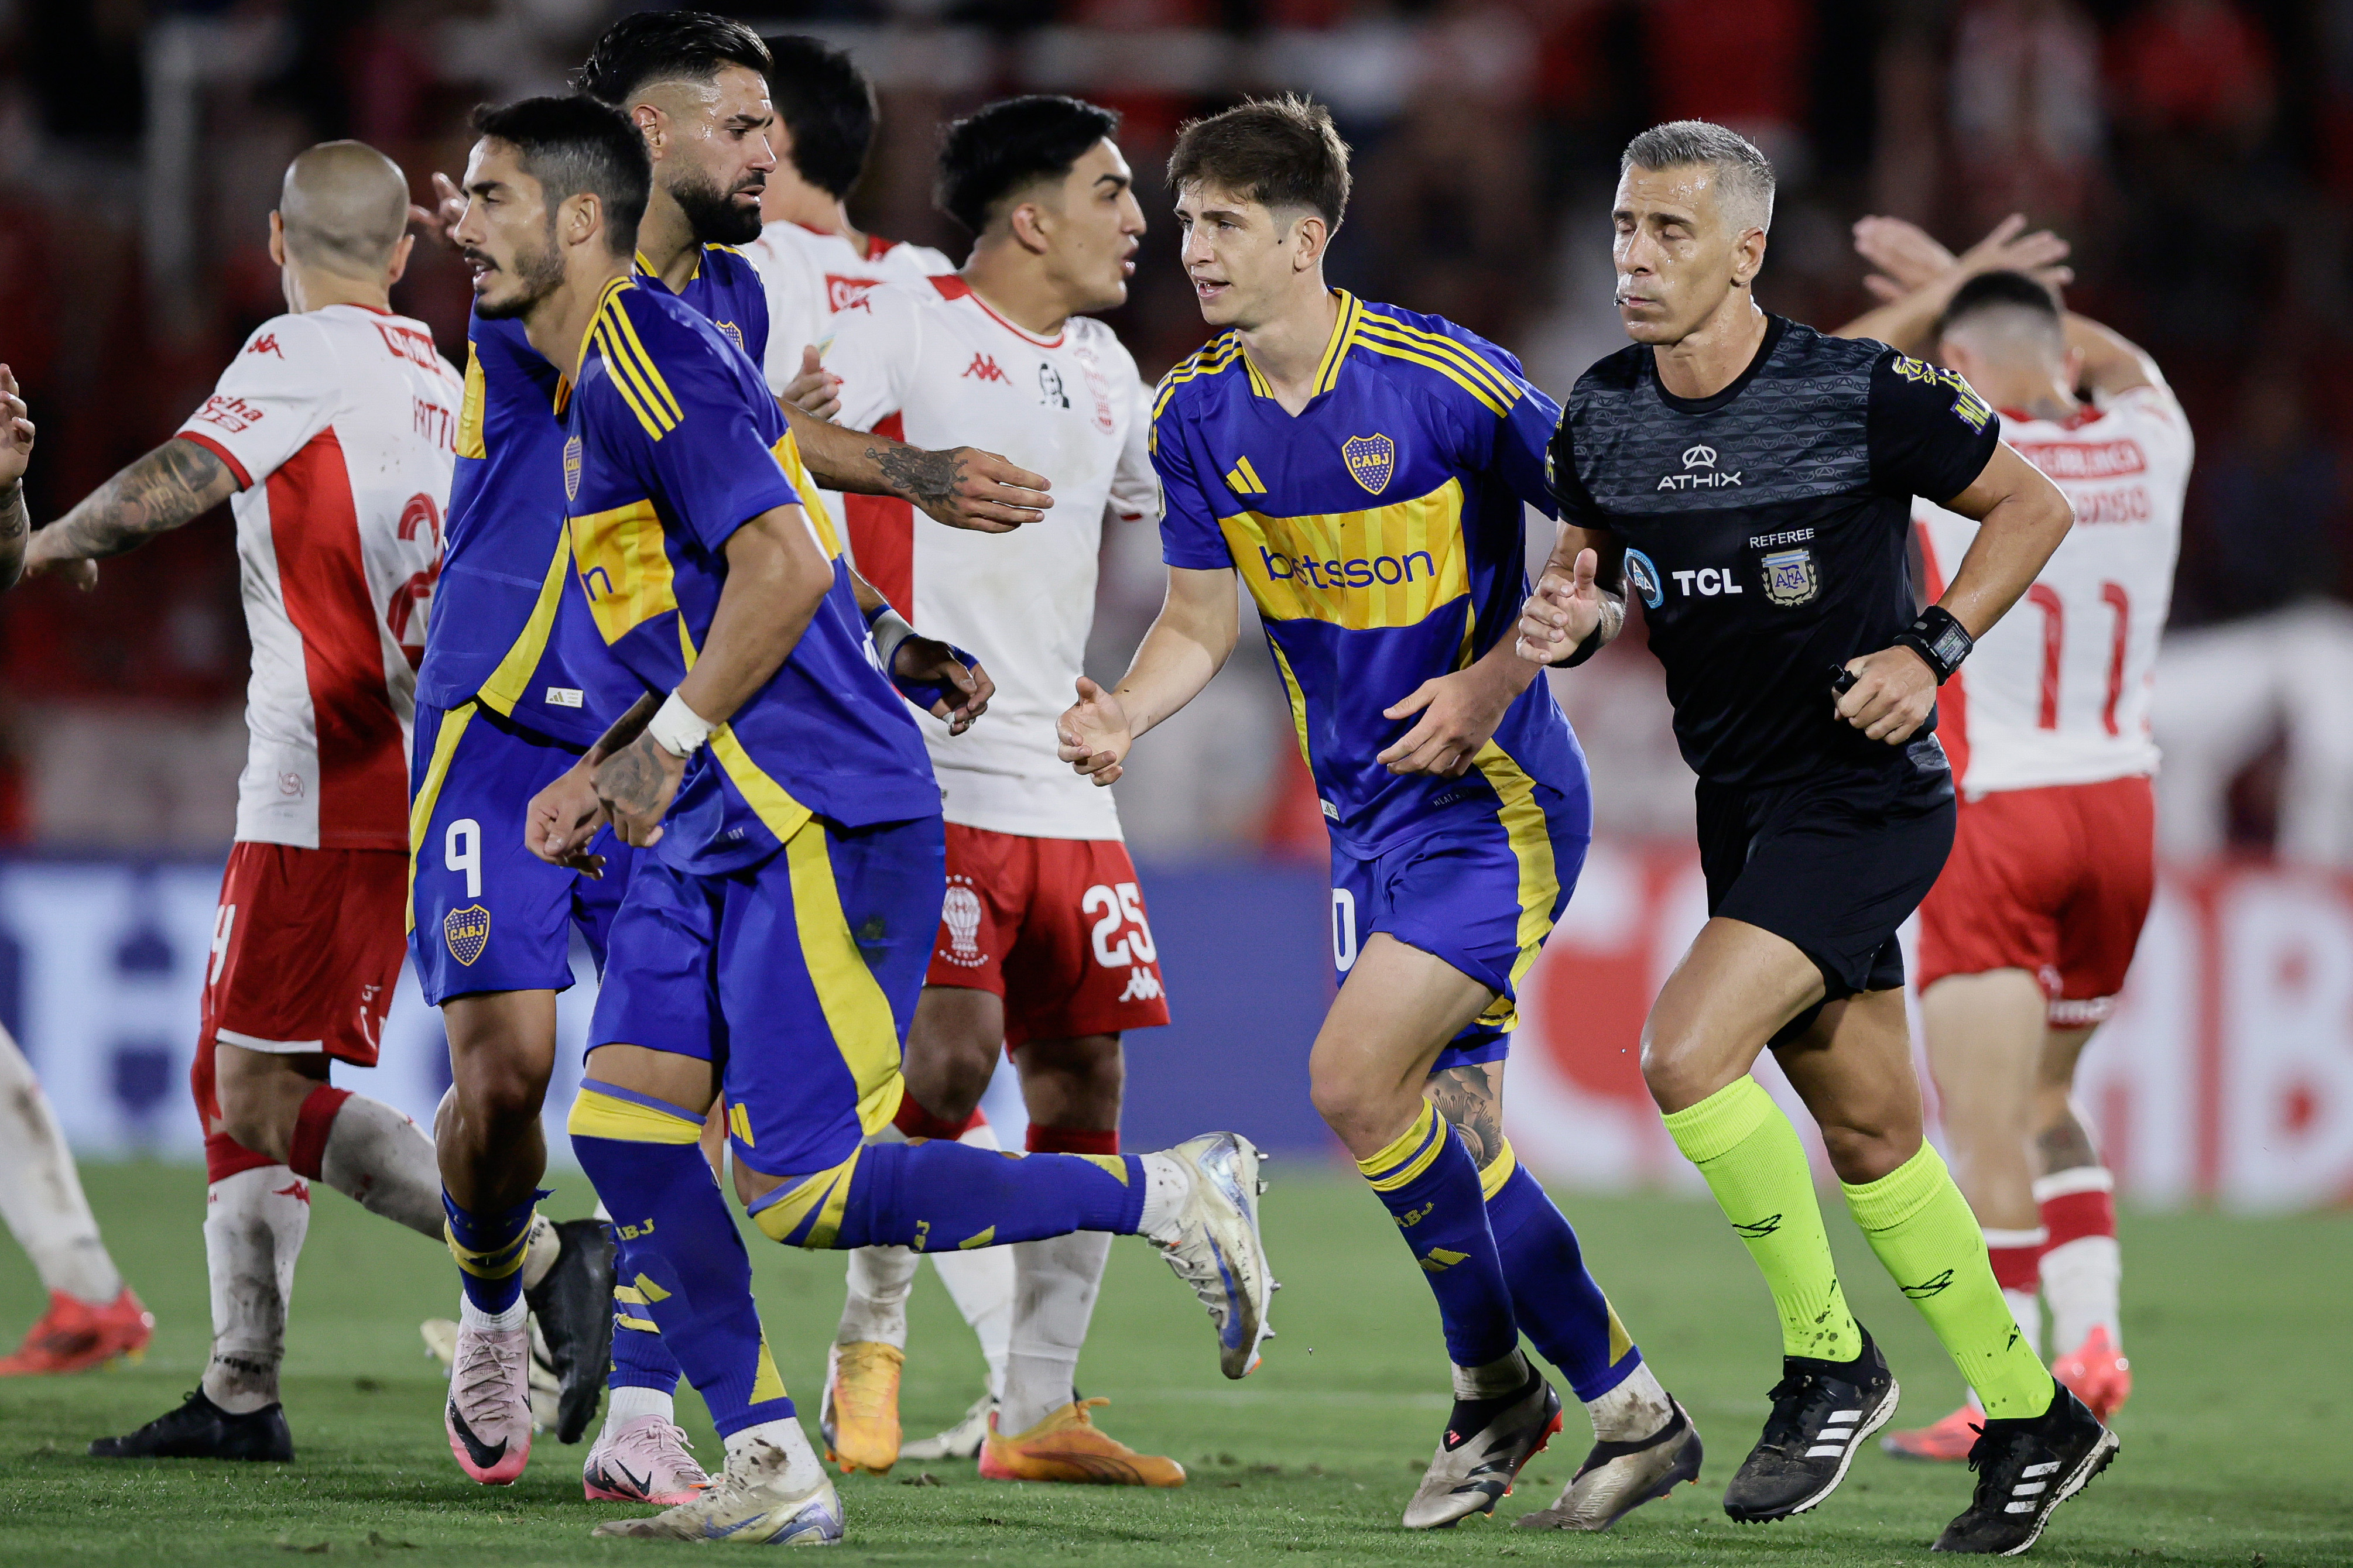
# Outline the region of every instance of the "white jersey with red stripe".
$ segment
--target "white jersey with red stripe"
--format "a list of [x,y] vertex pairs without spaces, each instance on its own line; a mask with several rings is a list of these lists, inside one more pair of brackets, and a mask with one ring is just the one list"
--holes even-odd
[[761,275],[770,307],[770,331],[765,373],[772,390],[779,390],[799,374],[804,347],[815,345],[822,352],[831,334],[833,316],[848,304],[881,282],[920,284],[932,276],[954,273],[955,265],[936,249],[869,235],[862,249],[839,234],[822,232],[794,221],[766,224],[758,238],[740,249]]
[[241,489],[232,502],[252,663],[248,696],[248,758],[240,779],[237,839],[311,848],[407,848],[406,744],[452,471],[463,382],[419,321],[348,303],[272,319],[256,331],[177,436],[211,450],[231,468]]
[[953,274],[913,286],[884,285],[864,292],[838,315],[826,366],[842,378],[840,423],[933,448],[968,445],[995,452],[1049,479],[1054,503],[1040,521],[998,535],[945,528],[892,497],[849,496],[847,525],[859,571],[920,629],[977,654],[998,689],[985,719],[954,739],[936,719],[923,720],[949,822],[1000,833],[1067,839],[1116,839],[1122,835],[1112,796],[1057,760],[1055,721],[1074,700],[1092,618],[1105,513],[1133,521],[1157,520],[1161,498],[1147,450],[1149,396],[1131,356],[1105,324],[1074,316],[1051,338],[1028,332],[1002,318]]
[[[2149,731],[2154,670],[2170,597],[2194,441],[2182,411],[2168,389],[2147,384],[2123,392],[2063,423],[2003,412],[2003,438],[2060,487],[2075,507],[2076,523],[2020,603],[1986,636],[1940,698],[1940,731],[1965,795],[2096,782],[2156,772],[2159,753]],[[1923,500],[1915,506],[1931,597],[1940,596],[1976,535],[1977,523]]]

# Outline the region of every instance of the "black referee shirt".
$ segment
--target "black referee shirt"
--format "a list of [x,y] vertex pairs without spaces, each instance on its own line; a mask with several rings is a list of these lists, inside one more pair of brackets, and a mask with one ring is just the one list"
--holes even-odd
[[1700,401],[1674,396],[1659,384],[1651,348],[1636,343],[1597,363],[1575,385],[1548,453],[1548,479],[1567,522],[1613,531],[1626,542],[1626,591],[1642,601],[1652,648],[1663,664],[1682,754],[1702,779],[1736,787],[1781,783],[1831,766],[1886,767],[1905,754],[1838,721],[1831,707],[1831,667],[1884,647],[1916,615],[1906,558],[1912,497],[1947,502],[1978,479],[1999,443],[1999,417],[1962,379],[1873,341],[1836,339],[1773,315],[1757,359],[1724,391]]

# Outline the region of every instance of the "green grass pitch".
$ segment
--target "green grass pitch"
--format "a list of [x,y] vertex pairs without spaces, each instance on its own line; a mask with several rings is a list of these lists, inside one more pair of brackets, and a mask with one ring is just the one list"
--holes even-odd
[[[1447,1402],[1433,1306],[1373,1200],[1328,1169],[1276,1164],[1264,1228],[1285,1289],[1265,1367],[1241,1385],[1219,1378],[1203,1314],[1141,1243],[1116,1247],[1081,1380],[1109,1431],[1185,1460],[1193,1479],[1173,1494],[983,1483],[967,1465],[933,1465],[939,1486],[904,1484],[913,1469],[845,1483],[852,1561],[882,1563],[1374,1564],[1530,1559],[1614,1564],[1915,1563],[1969,1488],[1966,1471],[1867,1455],[1816,1513],[1770,1527],[1734,1527],[1717,1507],[1721,1488],[1754,1436],[1778,1366],[1768,1298],[1744,1253],[1708,1205],[1649,1196],[1570,1202],[1599,1275],[1664,1380],[1688,1404],[1709,1445],[1704,1479],[1596,1538],[1515,1532],[1494,1521],[1411,1536],[1396,1519],[1435,1440]],[[321,1187],[297,1286],[285,1390],[299,1457],[290,1467],[94,1461],[83,1445],[157,1415],[196,1381],[207,1343],[199,1172],[132,1164],[84,1173],[110,1244],[160,1321],[145,1363],[69,1379],[0,1381],[0,1563],[254,1566],[301,1559],[508,1567],[655,1558],[681,1548],[588,1540],[592,1523],[626,1509],[582,1500],[578,1448],[543,1440],[521,1484],[495,1491],[467,1483],[448,1456],[438,1413],[444,1388],[417,1334],[421,1318],[454,1314],[454,1275],[446,1256]],[[2127,1217],[2127,1319],[2139,1392],[2119,1419],[2121,1458],[2082,1499],[2063,1508],[2034,1555],[2052,1564],[2229,1564],[2240,1568],[2353,1563],[2353,1363],[2346,1303],[2353,1298],[2353,1215],[2253,1220],[2194,1214]],[[751,1234],[768,1336],[808,1425],[840,1294],[840,1260],[786,1253]],[[1942,1415],[1959,1393],[1955,1372],[1844,1221],[1832,1215],[1849,1290],[1905,1384],[1905,1424]],[[929,1271],[917,1291],[903,1415],[918,1435],[955,1416],[978,1388],[979,1357]],[[1531,1466],[1504,1518],[1548,1503],[1587,1442],[1573,1408],[1570,1431]],[[13,1337],[40,1305],[30,1270],[15,1258],[0,1266],[0,1322]],[[718,1446],[689,1394],[681,1415],[708,1462]],[[551,1213],[586,1212],[586,1187],[562,1180]]]

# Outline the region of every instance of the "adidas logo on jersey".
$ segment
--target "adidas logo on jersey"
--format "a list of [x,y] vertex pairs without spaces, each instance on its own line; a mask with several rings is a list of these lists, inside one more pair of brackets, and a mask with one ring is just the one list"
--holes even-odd
[[1224,476],[1226,483],[1238,494],[1246,496],[1268,494],[1268,489],[1261,479],[1246,456],[1239,458],[1236,466]]

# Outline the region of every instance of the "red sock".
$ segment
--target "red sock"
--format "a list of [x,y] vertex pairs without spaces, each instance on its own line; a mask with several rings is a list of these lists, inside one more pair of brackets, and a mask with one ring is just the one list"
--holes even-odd
[[[2042,1232],[1988,1231],[1987,1236],[1989,1257],[1998,1285],[2006,1291],[2035,1292],[2038,1289],[2041,1258],[2045,1248],[2045,1238]],[[2032,1237],[2029,1240],[2011,1240],[2015,1237]]]
[[323,1083],[309,1092],[299,1112],[287,1163],[298,1174],[310,1179],[321,1179],[321,1166],[335,1117],[353,1092]]
[[1027,1131],[1026,1145],[1028,1151],[1115,1156],[1119,1152],[1119,1135],[1116,1129],[1105,1130],[1052,1127],[1031,1121]]
[[961,1121],[952,1121],[934,1115],[918,1103],[912,1095],[902,1094],[902,1103],[894,1118],[894,1125],[908,1138],[955,1140],[985,1120],[976,1109]]
[[278,1161],[248,1149],[223,1133],[211,1133],[205,1138],[204,1148],[208,1184],[216,1184],[245,1171],[273,1166]]
[[2086,1166],[2055,1173],[2035,1183],[2035,1195],[2047,1235],[2046,1251],[2088,1237],[2114,1237],[2116,1231],[2112,1174],[2103,1167]]

